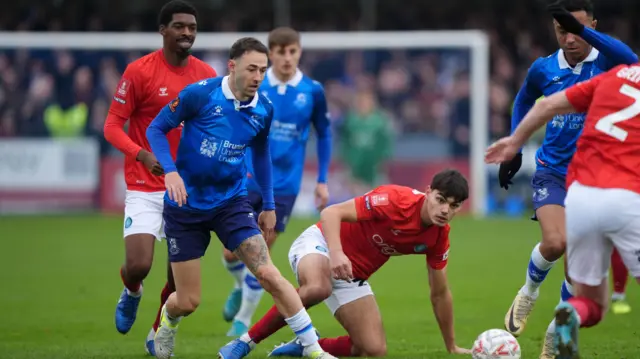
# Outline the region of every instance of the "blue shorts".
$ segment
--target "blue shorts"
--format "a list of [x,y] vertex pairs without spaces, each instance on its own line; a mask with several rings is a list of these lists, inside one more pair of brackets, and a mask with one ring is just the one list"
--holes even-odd
[[201,258],[205,253],[211,238],[211,231],[215,232],[221,242],[228,250],[233,251],[245,240],[260,233],[254,213],[246,195],[233,199],[225,205],[209,212],[190,211],[164,202],[163,218],[165,223],[165,231],[170,262],[181,262]]
[[[288,196],[275,196],[276,225],[275,228],[276,232],[280,233],[284,232],[293,209],[297,196],[295,195],[290,195]],[[249,191],[248,198],[250,203],[253,208],[256,218],[262,210],[262,196],[260,192]]]
[[[536,210],[546,205],[558,205],[564,207],[564,203],[567,192],[566,187],[566,181],[565,177],[553,171],[542,169],[536,171],[532,177],[531,184],[533,191],[533,208],[535,212]],[[533,220],[538,220],[534,212],[534,215],[530,218]]]

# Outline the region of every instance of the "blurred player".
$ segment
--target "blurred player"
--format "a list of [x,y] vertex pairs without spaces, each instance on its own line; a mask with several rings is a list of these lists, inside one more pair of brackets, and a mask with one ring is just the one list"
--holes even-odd
[[575,296],[557,305],[555,323],[555,359],[578,359],[578,328],[593,326],[600,322],[608,303],[608,291],[607,280],[612,250],[616,249],[632,275],[640,282],[640,159],[640,65],[619,65],[608,72],[553,95],[536,104],[511,136],[501,140],[489,148],[485,159],[490,163],[498,163],[511,159],[532,134],[555,115],[576,112],[587,112],[584,128],[577,144],[577,150],[568,168],[567,179],[566,218],[568,274],[575,288]]
[[[112,102],[104,128],[105,138],[115,147],[125,154],[125,178],[127,185],[124,226],[125,260],[120,272],[125,287],[120,296],[115,313],[116,329],[123,334],[128,333],[135,321],[142,292],[142,282],[148,274],[152,264],[155,240],[164,237],[162,220],[164,185],[163,169],[151,152],[145,133],[148,126],[161,109],[187,85],[199,80],[217,76],[210,66],[189,54],[196,37],[196,9],[186,2],[175,0],[164,5],[159,14],[159,31],[163,38],[163,48],[130,63],[123,74]],[[170,145],[171,153],[175,155],[180,137],[180,130],[176,129],[167,135]],[[124,125],[129,121],[129,135],[124,130]]]
[[628,270],[621,257],[618,251],[614,249],[612,255],[611,260],[613,291],[611,298],[611,309],[614,314],[628,314],[631,310],[631,306],[626,300],[626,287],[629,274]]
[[[276,234],[284,231],[300,189],[305,160],[305,151],[311,125],[315,128],[317,137],[318,176],[315,192],[316,204],[319,210],[323,209],[328,201],[327,177],[331,155],[331,133],[324,90],[321,84],[304,75],[297,67],[301,56],[300,34],[291,28],[283,27],[272,30],[268,37],[269,55],[272,65],[267,71],[265,80],[260,88],[261,93],[269,98],[274,105],[274,120],[271,127],[270,139],[276,214]],[[237,336],[246,333],[264,290],[256,279],[230,251],[224,250],[224,265],[235,279],[235,286],[228,298],[223,311],[224,320],[233,322],[228,336]],[[252,171],[249,155],[249,169],[248,196],[255,213],[260,213],[262,206],[262,196]],[[267,245],[272,246],[272,240]]]
[[[539,294],[539,288],[554,264],[565,253],[565,227],[564,200],[566,194],[565,179],[567,166],[575,150],[575,143],[583,127],[584,113],[570,113],[557,116],[547,124],[544,142],[536,154],[537,169],[532,179],[534,215],[533,219],[539,222],[542,234],[542,241],[533,249],[526,274],[526,282],[517,294],[505,317],[505,328],[516,337],[523,332],[527,321]],[[628,64],[636,62],[638,58],[628,46],[617,40],[594,30],[597,23],[593,16],[593,6],[590,0],[569,0],[552,3],[548,8],[554,19],[554,27],[560,50],[550,56],[537,59],[530,68],[524,83],[515,100],[512,121],[512,133],[538,98],[550,95],[606,71],[619,64]],[[518,153],[512,160],[500,165],[499,178],[501,187],[508,189],[512,179],[520,168],[522,154]],[[546,359],[551,358],[553,323],[548,328],[541,358]],[[561,290],[561,297],[564,301],[572,295],[571,282],[564,280]]]
[[[271,293],[280,310],[286,314],[288,324],[305,345],[305,355],[311,358],[333,358],[322,351],[309,317],[292,285],[284,279],[271,260],[262,230],[268,240],[273,235],[276,221],[269,142],[269,131],[273,116],[273,106],[267,98],[257,93],[267,69],[267,48],[255,38],[241,38],[230,48],[229,76],[204,80],[186,87],[169,105],[165,106],[147,129],[147,138],[165,172],[165,195],[163,216],[167,238],[169,258],[174,276],[176,291],[170,295],[162,309],[161,322],[154,339],[155,355],[161,359],[167,359],[172,355],[175,338],[180,320],[195,311],[200,301],[201,291],[200,259],[205,253],[210,241],[210,232],[214,231],[225,247],[239,257],[267,291]],[[263,211],[258,218],[258,224],[247,197],[245,151],[250,146],[254,147],[253,160],[257,180],[260,185],[263,202]],[[184,123],[183,133],[175,163],[166,134]]]
[[[366,356],[385,356],[387,345],[379,309],[367,280],[393,256],[420,254],[426,256],[432,304],[447,350],[451,353],[470,354],[470,350],[460,348],[455,344],[452,298],[445,272],[449,250],[449,223],[468,196],[468,183],[458,171],[446,170],[436,175],[425,193],[405,187],[393,185],[381,186],[360,197],[329,207],[322,211],[320,221],[303,232],[293,243],[289,252],[289,261],[300,285],[298,292],[306,308],[324,302],[349,335],[336,338],[324,338],[319,341],[323,349],[337,357]],[[248,352],[259,343],[287,324],[275,306],[246,333],[221,350],[226,359],[238,359],[245,356],[230,353]],[[275,348],[269,356],[302,356],[303,348],[298,339]]]

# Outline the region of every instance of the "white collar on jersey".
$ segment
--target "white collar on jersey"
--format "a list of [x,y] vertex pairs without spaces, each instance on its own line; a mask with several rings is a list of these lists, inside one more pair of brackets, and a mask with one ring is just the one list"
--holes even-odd
[[249,104],[241,105],[239,99],[238,101],[230,88],[229,83],[229,75],[223,77],[221,87],[224,95],[226,99],[233,101],[236,109],[253,107],[254,109],[257,105],[259,96],[258,93],[255,94],[252,100]]
[[[599,52],[596,48],[592,47],[591,51],[587,57],[582,61],[577,64],[574,68],[581,68],[583,63],[590,62],[592,62],[596,60],[599,54]],[[565,58],[564,53],[562,49],[560,49],[557,56],[558,60],[559,68],[561,69],[565,69],[572,68]]]
[[302,81],[303,77],[303,73],[297,68],[294,76],[285,83],[278,79],[274,72],[271,66],[267,71],[266,76],[270,86],[275,87],[273,86],[287,85],[295,87]]

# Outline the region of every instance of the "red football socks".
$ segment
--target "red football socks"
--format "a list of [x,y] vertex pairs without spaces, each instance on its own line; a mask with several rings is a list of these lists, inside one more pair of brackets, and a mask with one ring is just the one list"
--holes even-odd
[[282,328],[287,325],[285,319],[279,312],[276,306],[274,305],[257,323],[253,325],[248,334],[252,341],[259,343]]
[[614,292],[617,293],[625,293],[626,287],[627,282],[629,273],[618,251],[614,248],[611,259],[612,272]]
[[162,308],[166,302],[171,292],[169,288],[169,284],[167,282],[161,292],[160,299],[160,306],[158,310],[156,318],[154,322],[153,327],[154,332],[157,332],[158,327],[160,323],[161,317]]
[[121,279],[124,285],[130,292],[135,293],[139,292],[141,285],[141,283],[128,283],[125,279],[123,266],[122,268],[121,266],[120,271]]
[[583,297],[572,297],[567,302],[571,304],[575,309],[580,318],[581,322],[581,327],[585,327],[585,328],[594,326],[600,322],[602,318],[603,314],[603,308],[594,301],[590,299]]
[[343,336],[335,338],[324,338],[319,340],[318,342],[324,351],[334,356],[339,357],[348,357],[352,356],[352,344],[351,340],[349,336]]

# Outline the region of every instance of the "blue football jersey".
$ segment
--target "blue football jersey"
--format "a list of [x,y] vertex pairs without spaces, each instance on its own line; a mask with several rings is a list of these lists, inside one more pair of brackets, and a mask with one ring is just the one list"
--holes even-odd
[[[587,58],[573,67],[569,65],[561,49],[549,56],[537,59],[531,66],[524,83],[516,98],[516,103],[534,103],[540,96],[547,96],[566,89],[578,83],[589,79],[608,70],[618,64],[613,64],[596,49],[593,47]],[[557,115],[547,124],[545,137],[543,142],[536,154],[536,163],[538,169],[544,168],[552,170],[562,175],[566,175],[568,165],[575,151],[577,140],[582,130],[586,113],[570,113],[572,114]],[[512,121],[512,133],[522,118]],[[514,116],[518,116],[515,110],[514,108]]]
[[[250,145],[258,148],[254,152],[270,181],[271,170],[269,157],[268,135],[273,116],[273,106],[267,98],[257,93],[252,100],[244,103],[236,100],[228,84],[228,76],[204,80],[186,87],[176,99],[162,109],[147,131],[147,136],[153,151],[166,173],[177,170],[184,182],[188,195],[186,208],[194,210],[211,210],[219,207],[237,196],[246,195],[247,191],[246,186],[247,170],[245,158]],[[172,128],[177,127],[184,124],[181,140],[178,148],[175,165],[159,134],[168,132]],[[178,205],[165,194],[165,201]],[[266,198],[264,207],[273,207]]]
[[[299,69],[288,82],[284,83],[278,80],[270,67],[259,90],[261,95],[269,98],[274,108],[274,114],[270,132],[270,152],[272,160],[274,192],[276,196],[284,196],[297,195],[300,189],[304,167],[307,141],[310,135],[311,125],[315,128],[318,139],[318,161],[319,169],[318,182],[326,182],[330,156],[331,142],[330,124],[324,90],[322,85],[305,75]],[[248,183],[249,189],[253,191],[259,189],[258,185],[254,178],[254,173],[250,155],[248,163],[251,178]]]

